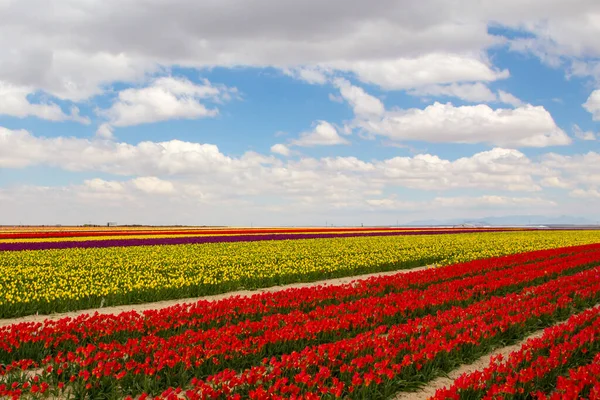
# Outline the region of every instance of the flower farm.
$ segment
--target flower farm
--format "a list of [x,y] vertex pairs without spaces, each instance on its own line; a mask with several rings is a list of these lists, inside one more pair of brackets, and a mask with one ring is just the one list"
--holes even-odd
[[[600,230],[446,228],[228,229],[156,228],[76,228],[46,229],[4,228],[0,230],[0,398],[105,399],[437,399],[600,399],[600,306]],[[474,363],[475,369],[453,376],[462,366]],[[440,377],[453,377],[445,385],[433,386]],[[517,349],[505,355],[500,351],[510,344]]]

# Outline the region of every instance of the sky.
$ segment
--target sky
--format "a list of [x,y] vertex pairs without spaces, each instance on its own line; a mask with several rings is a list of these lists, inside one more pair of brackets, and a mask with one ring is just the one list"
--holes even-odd
[[17,0],[0,1],[0,224],[158,224],[264,226],[311,225],[396,225],[422,220],[518,215],[571,216],[600,221],[600,3],[596,0],[381,0],[374,2],[351,0]]

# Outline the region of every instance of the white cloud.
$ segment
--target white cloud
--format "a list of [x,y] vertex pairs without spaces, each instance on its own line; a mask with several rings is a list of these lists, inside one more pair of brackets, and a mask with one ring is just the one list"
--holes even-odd
[[93,178],[95,179],[85,180],[83,184],[86,187],[94,191],[100,192],[119,193],[125,191],[125,187],[122,182],[114,181],[108,181],[97,178]]
[[80,115],[80,111],[78,107],[74,105],[70,107],[70,114],[67,119],[76,122],[86,125],[89,125],[91,122],[89,118]]
[[[600,84],[600,45],[596,39],[600,33],[600,7],[598,2],[594,0],[578,0],[570,2],[553,1],[535,5],[535,1],[527,4],[521,3],[529,13],[520,12],[504,20],[505,24],[512,28],[527,34],[528,38],[509,39],[510,48],[516,51],[532,53],[543,62],[555,68],[564,68],[568,79],[573,76],[580,77],[591,77]],[[544,9],[533,12],[532,8],[541,5]]]
[[[3,7],[0,28],[0,46],[7,56],[0,63],[0,75],[15,84],[43,90],[61,98],[79,101],[99,93],[114,82],[141,82],[147,75],[175,65],[196,68],[219,66],[231,67],[242,66],[273,67],[292,70],[302,68],[299,76],[307,81],[322,82],[318,69],[323,65],[341,63],[366,75],[390,75],[383,72],[366,72],[362,62],[386,60],[419,58],[422,53],[440,53],[459,54],[479,51],[496,41],[487,33],[485,22],[475,20],[458,23],[443,20],[429,12],[427,4],[407,7],[403,4],[385,1],[376,6],[355,3],[351,6],[338,0],[325,4],[311,0],[298,4],[256,0],[250,3],[237,0],[212,5],[201,9],[188,0],[175,0],[167,6],[160,3],[149,4],[136,0],[125,5],[112,1],[63,2],[51,5],[39,0],[29,0],[10,4]],[[447,16],[456,13],[453,7],[440,3],[436,8]],[[28,11],[36,8],[37,19],[32,19]],[[174,24],[163,24],[166,18]]]
[[339,95],[335,95],[331,93],[329,93],[328,97],[330,101],[337,103],[344,103],[344,99]]
[[66,34],[62,37],[57,29],[40,34],[44,37],[36,37],[41,33],[33,33],[36,29],[34,23],[18,27],[23,32],[32,32],[34,36],[25,38],[5,25],[0,34],[0,43],[5,48],[10,49],[11,57],[0,62],[0,76],[4,75],[7,80],[17,85],[30,87],[44,91],[63,100],[82,101],[104,92],[106,88],[116,82],[141,82],[150,74],[161,71],[157,63],[134,54],[128,54],[125,50],[106,51],[91,45],[86,48],[79,48],[71,42],[79,40]]
[[600,83],[600,61],[590,60],[581,60],[577,59],[572,61],[568,67],[567,72],[567,78],[571,78],[572,76],[579,77],[591,77],[597,82],[595,83]]
[[411,157],[398,157],[368,162],[353,157],[307,158],[286,161],[249,152],[240,157],[231,157],[224,154],[214,145],[178,141],[158,142],[142,142],[135,145],[107,140],[93,140],[63,137],[51,138],[36,137],[25,131],[16,131],[0,128],[0,168],[21,168],[38,165],[48,165],[71,171],[93,171],[126,176],[155,177],[162,179],[169,176],[192,181],[204,186],[204,191],[233,192],[274,193],[281,195],[281,187],[294,192],[344,189],[351,190],[381,190],[387,186],[429,190],[439,190],[461,188],[499,189],[514,191],[540,191],[534,177],[556,176],[555,168],[550,165],[539,166],[519,151],[499,148],[450,161],[428,154],[422,154]]
[[[518,198],[544,199],[544,196],[506,196],[503,192],[543,193],[543,188],[548,188],[590,191],[600,187],[600,154],[592,152],[581,155],[563,156],[552,153],[534,161],[518,150],[497,148],[452,160],[429,154],[366,161],[353,157],[302,158],[285,160],[250,152],[238,157],[226,156],[215,145],[177,141],[159,142],[142,142],[135,145],[111,140],[93,140],[63,137],[48,138],[36,137],[25,131],[16,131],[0,128],[0,169],[5,170],[40,165],[51,166],[71,171],[86,171],[125,176],[130,179],[122,182],[97,179],[87,180],[76,192],[78,197],[90,201],[96,199],[146,202],[144,195],[157,199],[161,196],[176,201],[202,202],[216,206],[220,202],[232,202],[249,207],[267,203],[274,207],[278,204],[290,204],[303,210],[330,209],[336,210],[373,208],[409,207],[414,197],[391,199],[381,195],[397,189],[422,191],[437,194],[441,191],[454,190],[480,191],[478,202],[464,203],[480,206],[488,203],[503,209],[524,207],[533,204],[543,206],[552,204],[543,201],[509,200]],[[460,207],[462,196],[444,201],[444,207]],[[62,188],[59,197],[66,193]]]
[[454,83],[449,85],[434,85],[426,86],[409,91],[410,95],[423,97],[455,97],[469,102],[473,102],[477,103],[482,102],[492,102],[497,99],[496,95],[484,84],[480,82],[476,83],[468,84],[458,84]]
[[[525,6],[523,12],[514,15],[504,20],[511,25],[532,34],[531,38],[513,40],[514,48],[524,51],[529,51],[549,63],[560,63],[562,58],[572,58],[597,57],[600,53],[600,45],[594,38],[600,35],[600,8],[597,2],[590,0],[579,0],[574,2],[564,3],[557,1],[541,3],[532,2]],[[533,7],[541,7],[536,12]],[[508,5],[507,10],[512,9]]]
[[584,154],[564,155],[553,153],[545,154],[540,163],[543,168],[561,172],[557,176],[563,180],[570,183],[574,186],[580,185],[587,188],[594,187],[600,187],[600,153],[590,151]]
[[423,210],[446,210],[485,209],[489,210],[508,209],[517,209],[521,212],[526,209],[539,211],[540,207],[547,210],[558,206],[557,202],[539,197],[512,197],[493,195],[485,195],[483,196],[438,197],[431,200],[418,202],[399,200],[397,196],[385,198],[371,199],[366,199],[365,203],[374,210],[406,211]]
[[600,121],[600,90],[594,90],[590,95],[587,100],[583,105],[584,109],[591,113],[594,121]]
[[218,112],[217,108],[208,108],[200,101],[205,100],[217,100],[227,93],[227,89],[216,87],[205,81],[200,86],[184,78],[162,77],[153,81],[149,86],[142,88],[130,88],[119,92],[117,100],[109,109],[100,111],[99,114],[107,118],[111,126],[128,126],[167,120],[172,119],[192,119],[217,116]]
[[285,156],[289,156],[290,154],[290,150],[286,145],[282,144],[276,144],[272,146],[271,147],[270,149],[272,153],[279,154]]
[[70,114],[65,114],[59,105],[46,101],[35,103],[30,102],[28,97],[34,94],[35,90],[31,88],[15,86],[0,80],[0,115],[6,115],[20,118],[31,117],[35,117],[46,120],[55,121],[73,121],[88,125],[90,122],[89,118],[80,116],[78,107],[72,106]]
[[460,84],[454,83],[447,85],[433,85],[425,86],[407,91],[410,95],[424,97],[454,97],[468,102],[477,103],[485,103],[498,102],[511,105],[515,107],[522,106],[524,103],[515,96],[505,91],[499,90],[497,94],[493,93],[484,83],[478,82],[474,83],[466,83]]
[[371,134],[385,136],[398,141],[415,140],[432,142],[475,143],[487,143],[500,146],[533,147],[540,147],[569,144],[571,140],[555,123],[552,117],[543,107],[528,105],[514,109],[493,109],[486,105],[465,106],[455,107],[450,103],[442,104],[437,102],[423,109],[412,109],[387,112],[381,120],[358,121],[357,125]]
[[132,180],[132,184],[139,190],[145,193],[156,194],[171,194],[175,192],[175,188],[172,182],[163,180],[156,177],[140,177]]
[[465,55],[446,53],[431,53],[412,58],[385,59],[354,62],[341,62],[330,64],[333,68],[354,73],[362,82],[374,84],[386,89],[408,89],[431,85],[459,82],[493,81],[509,77],[508,71],[502,71],[494,70],[482,60],[477,57]]
[[111,126],[107,123],[102,123],[98,128],[95,134],[97,138],[104,139],[111,139],[114,137],[113,134],[113,130]]
[[307,67],[287,68],[283,69],[284,74],[295,78],[311,84],[323,84],[327,83],[328,79],[328,75],[329,71],[318,67],[311,66]]
[[[373,212],[397,209],[417,212],[455,209],[468,211],[470,207],[491,210],[519,210],[526,208],[552,209],[557,201],[544,196],[543,188],[570,189],[573,196],[593,195],[600,185],[600,155],[592,152],[584,155],[562,156],[550,153],[535,161],[516,150],[498,148],[453,160],[430,154],[366,161],[353,157],[338,157],[287,159],[283,160],[251,152],[238,157],[226,156],[214,145],[176,141],[160,142],[142,142],[136,145],[108,140],[91,140],[65,137],[43,138],[33,136],[27,132],[0,129],[0,167],[4,170],[39,165],[46,165],[73,171],[84,171],[125,176],[125,180],[89,179],[78,186],[58,188],[0,189],[0,194],[10,200],[6,207],[13,212],[26,204],[32,205],[41,198],[65,216],[78,211],[82,215],[98,209],[101,216],[109,208],[117,210],[119,201],[124,209],[142,219],[144,214],[133,209],[145,206],[146,213],[159,213],[167,207],[178,210],[172,217],[162,214],[167,221],[173,222],[174,215],[186,215],[196,221],[198,217],[186,213],[196,211],[200,203],[204,211],[228,204],[246,211],[272,215],[269,210],[289,213],[293,210],[311,215],[328,212]],[[419,190],[429,198],[418,200],[412,195],[390,197],[386,195],[399,189],[403,191]],[[464,196],[440,196],[440,191],[468,191]],[[234,216],[221,210],[219,215],[228,221]],[[535,196],[523,196],[518,193],[540,193]],[[119,219],[126,219],[127,214],[124,210]],[[272,222],[285,223],[284,219]],[[67,203],[72,208],[62,208]]]
[[[509,0],[497,4],[493,1],[464,0],[459,7],[453,2],[429,0],[412,3],[383,0],[376,5],[366,2],[333,0],[326,4],[313,0],[283,3],[265,0],[214,2],[208,7],[200,7],[188,0],[173,0],[169,5],[132,0],[125,5],[116,1],[98,1],[49,3],[41,0],[27,0],[3,5],[0,44],[6,55],[0,63],[0,76],[16,85],[40,89],[64,99],[81,100],[99,93],[114,82],[140,82],[150,73],[175,65],[196,68],[220,66],[270,66],[286,70],[302,69],[297,75],[307,81],[317,83],[324,81],[319,70],[327,67],[355,73],[363,81],[389,88],[412,88],[425,85],[466,82],[487,82],[506,76],[494,68],[485,56],[485,51],[494,45],[510,39],[494,37],[487,31],[490,24],[505,26],[533,35],[532,40],[513,39],[514,47],[532,51],[546,59],[597,57],[600,52],[598,41],[600,12],[596,0],[534,0],[526,2]],[[35,19],[30,14],[31,8],[37,10]]]
[[338,78],[334,82],[335,86],[340,90],[341,97],[347,101],[352,107],[355,115],[359,117],[364,117],[379,116],[384,114],[385,108],[380,99],[368,94],[361,88],[353,85],[345,79]]
[[573,133],[578,139],[586,141],[591,141],[596,140],[596,135],[591,131],[583,131],[576,123],[573,127]]
[[349,144],[348,140],[345,139],[339,135],[337,129],[329,123],[325,121],[319,121],[314,130],[307,132],[301,133],[299,139],[290,141],[292,145],[305,147],[318,146],[325,146],[334,145]]
[[545,187],[549,187],[565,189],[569,188],[573,185],[569,182],[565,181],[561,178],[554,176],[548,176],[550,177],[543,178],[540,182],[541,185]]
[[465,188],[470,188],[484,190],[499,188],[504,190],[529,192],[542,190],[533,177],[539,175],[543,176],[548,173],[530,160],[522,153],[516,150],[496,148],[491,150],[475,154],[473,156],[460,158],[454,161],[446,160],[430,154],[420,154],[413,157],[397,157],[374,163],[376,170],[373,178],[413,189],[430,190]]
[[515,107],[519,107],[525,104],[523,102],[515,96],[507,92],[500,90],[498,92],[498,98],[500,102],[511,105]]
[[593,199],[600,199],[600,191],[595,189],[584,190],[582,189],[577,189],[570,192],[571,196],[576,198]]
[[421,206],[425,204],[413,201],[406,201],[400,200],[395,197],[385,198],[368,199],[364,202],[374,210],[386,210],[403,211],[414,210]]
[[[573,189],[570,193],[571,197],[578,198],[594,198],[600,185],[600,154],[596,152],[589,152],[584,154],[577,154],[565,156],[553,153],[547,154],[542,157],[540,164],[541,167],[549,171],[553,171],[553,174],[560,183],[560,185],[553,185],[565,189]],[[549,182],[542,182],[543,185]]]
[[71,171],[99,171],[122,175],[145,175],[190,173],[200,171],[211,172],[216,166],[233,169],[243,168],[257,163],[263,163],[264,159],[253,156],[249,153],[238,159],[234,160],[222,154],[215,145],[185,142],[177,140],[165,142],[141,142],[136,145],[99,139],[90,140],[71,137],[61,137],[51,138],[37,137],[24,130],[10,130],[0,127],[0,167],[9,168],[18,168],[41,164],[55,166]]
[[536,183],[534,176],[555,176],[551,166],[541,168],[517,150],[496,149],[451,161],[427,154],[368,162],[351,157],[342,157],[318,159],[307,158],[283,163],[275,158],[265,157],[255,153],[247,153],[238,159],[223,155],[215,145],[176,141],[162,142],[142,142],[136,145],[111,141],[78,139],[74,138],[38,138],[25,131],[12,131],[0,128],[0,166],[4,168],[20,168],[36,165],[50,165],[73,171],[96,171],[121,175],[156,176],[179,176],[199,180],[213,188],[247,186],[238,192],[248,191],[280,193],[276,187],[283,186],[293,191],[322,185],[333,190],[342,186],[355,191],[359,188],[379,190],[387,186],[429,190],[438,190],[458,188],[498,189],[516,191],[536,191],[542,189]]
[[[456,217],[483,216],[522,212],[535,213],[543,212],[552,213],[560,212],[552,201],[542,198],[495,196],[465,196],[458,198],[439,197],[420,201],[409,201],[397,197],[381,198],[358,198],[355,192],[327,192],[320,186],[323,195],[304,195],[278,202],[266,204],[211,198],[190,185],[175,183],[177,196],[139,192],[130,181],[116,182],[104,181],[108,184],[118,183],[124,187],[123,191],[111,192],[97,191],[85,185],[75,185],[63,187],[19,187],[11,189],[11,196],[0,211],[0,217],[5,221],[11,221],[18,215],[22,215],[21,222],[56,223],[104,223],[114,221],[124,224],[137,223],[171,224],[175,223],[215,225],[219,224],[248,225],[253,221],[255,225],[294,224],[309,224],[320,225],[326,222],[338,224],[382,224],[395,225],[398,217],[403,223],[417,219],[446,218],[450,212]],[[44,207],[35,207],[40,196],[44,198]],[[5,192],[0,188],[0,197]]]
[[[341,97],[347,101],[354,110],[355,118],[353,122],[344,125],[343,132],[349,134],[356,129],[366,137],[384,136],[396,141],[419,141],[445,143],[486,143],[498,146],[513,147],[542,147],[571,144],[571,139],[556,124],[548,111],[542,106],[523,105],[512,109],[494,109],[484,104],[457,107],[450,103],[444,104],[437,102],[422,109],[398,109],[387,111],[381,101],[365,92],[362,88],[354,86],[344,79],[335,79],[334,84],[340,89]],[[482,89],[489,92],[491,99],[496,97],[484,84],[462,85],[431,86],[411,91],[412,95],[448,95],[469,97],[469,93],[475,93]],[[503,101],[518,104],[519,99],[501,90],[499,94]]]
[[546,199],[538,197],[511,197],[492,195],[484,195],[486,196],[474,197],[438,197],[434,199],[433,203],[442,207],[459,208],[484,207],[523,207],[528,208],[549,207],[553,207],[557,205],[556,202]]
[[513,51],[525,53],[530,53],[537,57],[545,64],[551,67],[556,68],[560,67],[562,62],[559,51],[556,50],[550,42],[536,38],[518,38],[510,40],[509,48]]
[[[123,202],[130,202],[134,200],[134,196],[130,193],[126,184],[118,181],[109,181],[97,178],[84,180],[83,184],[78,186],[76,191],[72,191],[71,195],[84,202],[92,201],[93,202],[99,202],[110,207],[116,207],[121,203],[121,207],[131,205]],[[73,188],[63,188],[63,192],[69,192]],[[46,193],[53,191],[49,187]]]

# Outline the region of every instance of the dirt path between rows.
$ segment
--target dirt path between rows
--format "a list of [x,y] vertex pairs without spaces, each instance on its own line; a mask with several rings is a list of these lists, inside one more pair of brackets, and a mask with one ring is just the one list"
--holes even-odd
[[254,290],[243,290],[202,297],[171,300],[138,304],[99,308],[82,310],[70,312],[45,315],[31,315],[22,317],[6,319],[0,319],[0,327],[23,322],[41,322],[45,320],[55,320],[67,317],[76,317],[83,314],[92,314],[96,312],[103,314],[116,314],[128,311],[142,311],[152,309],[160,309],[179,304],[193,303],[202,300],[213,301],[235,296],[250,296],[258,293],[279,291],[291,288],[298,288],[322,285],[337,285],[351,282],[357,280],[380,276],[384,276],[418,271],[430,268],[433,266],[424,266],[415,268],[384,272],[359,275],[333,279],[268,287]]
[[[439,389],[451,386],[455,380],[463,374],[472,372],[483,369],[488,366],[491,358],[498,355],[502,355],[505,359],[513,352],[518,351],[527,340],[540,337],[543,335],[544,330],[549,328],[545,328],[536,331],[522,340],[512,345],[503,347],[496,350],[481,357],[470,364],[462,365],[449,373],[447,377],[439,377],[431,381],[424,387],[418,391],[414,392],[401,392],[393,400],[424,400],[429,399],[436,394],[434,393]],[[556,326],[566,321],[561,321],[551,326]],[[586,311],[584,310],[576,314]],[[598,305],[594,307],[600,307]],[[594,308],[592,307],[586,310]]]

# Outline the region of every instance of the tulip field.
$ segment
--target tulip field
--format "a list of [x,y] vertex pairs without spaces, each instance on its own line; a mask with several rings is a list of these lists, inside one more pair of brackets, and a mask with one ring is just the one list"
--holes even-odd
[[[485,367],[463,375],[435,393],[434,399],[553,399],[600,398],[600,320],[600,230],[431,229],[336,229],[174,230],[141,228],[105,230],[48,230],[0,229],[0,398],[121,399],[391,399],[408,392],[414,392],[461,366],[543,330],[507,357],[495,356]],[[28,319],[32,315],[204,296],[232,291],[390,271],[399,271],[340,283],[307,285],[243,296],[226,296],[218,300],[204,299],[140,311],[133,310],[116,313],[85,312],[60,318]]]
[[[190,233],[157,231],[118,231],[119,240],[96,231],[70,232],[0,232],[0,318],[18,317],[30,314],[42,314],[182,298],[188,298],[239,290],[403,269],[433,264],[443,265],[483,258],[536,250],[600,242],[600,231],[562,231],[446,230],[396,230],[375,230],[365,229],[308,232],[301,230],[203,230]],[[172,239],[183,241],[182,245],[163,241]],[[154,238],[159,232],[167,238]]]

